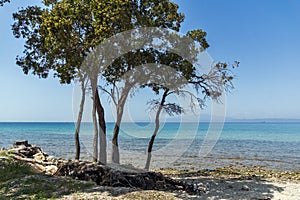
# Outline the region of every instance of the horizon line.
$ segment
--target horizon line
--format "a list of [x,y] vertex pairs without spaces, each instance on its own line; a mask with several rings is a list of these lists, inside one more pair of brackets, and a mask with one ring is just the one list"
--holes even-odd
[[[289,121],[300,122],[300,118],[255,118],[245,119],[229,118],[224,121],[224,123],[229,122],[260,122],[264,123],[277,121],[275,122],[285,122]],[[26,121],[28,120],[20,121],[13,120],[11,121],[0,121],[0,123],[77,123],[74,121]],[[177,121],[165,121],[168,123],[199,123],[203,122],[207,123],[211,121],[209,120],[189,121],[179,121],[175,120]],[[129,121],[125,121],[121,123],[153,123],[155,122],[147,121],[133,121],[135,122]],[[82,121],[82,123],[93,123],[90,121]],[[108,121],[105,123],[117,123],[114,121]]]

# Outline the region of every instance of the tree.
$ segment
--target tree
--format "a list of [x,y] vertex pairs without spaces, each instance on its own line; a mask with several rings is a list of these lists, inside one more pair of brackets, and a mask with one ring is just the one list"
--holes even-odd
[[[201,108],[203,108],[205,104],[206,99],[210,98],[217,101],[224,91],[224,90],[229,90],[233,88],[232,82],[233,78],[231,71],[228,64],[224,63],[217,63],[207,74],[203,74],[199,77],[196,73],[196,71],[191,71],[191,74],[189,75],[190,79],[185,82],[177,79],[181,77],[167,75],[169,80],[173,80],[172,83],[176,82],[177,84],[173,84],[171,85],[164,81],[160,84],[154,83],[148,84],[158,95],[162,90],[162,96],[160,101],[156,100],[151,101],[148,103],[154,107],[151,109],[156,109],[155,124],[155,128],[148,144],[147,157],[145,169],[149,171],[152,154],[152,150],[154,142],[160,127],[160,116],[163,110],[170,116],[177,115],[184,113],[184,109],[179,105],[175,103],[169,103],[166,101],[167,97],[173,94],[185,97],[189,96],[192,111],[197,105]],[[203,93],[202,98],[196,96],[188,90],[184,90],[184,86],[188,85],[188,84],[192,85],[197,91],[197,93]],[[233,68],[237,67],[239,63],[237,62],[230,66]],[[199,104],[195,104],[194,101],[197,100]],[[163,74],[164,77],[159,79],[165,79],[165,74]]]
[[[148,82],[140,87],[150,87],[158,95],[162,90],[162,95],[161,100],[153,100],[149,102],[156,109],[155,124],[155,128],[148,145],[147,158],[145,168],[148,170],[150,166],[152,150],[155,138],[158,132],[160,125],[160,116],[162,111],[165,111],[169,116],[178,115],[184,113],[184,109],[179,105],[175,103],[166,102],[168,96],[173,95],[177,95],[185,97],[190,96],[190,106],[193,111],[196,105],[198,105],[202,108],[204,107],[206,99],[210,98],[217,101],[224,91],[224,89],[227,90],[234,88],[232,83],[233,77],[229,65],[226,63],[218,63],[210,69],[210,71],[206,74],[201,74],[195,66],[198,60],[198,54],[209,47],[209,45],[206,40],[206,32],[199,30],[188,31],[187,35],[182,37],[172,37],[172,42],[173,48],[184,41],[184,48],[188,50],[189,53],[184,55],[183,57],[166,50],[161,51],[155,56],[159,73],[153,73],[154,76],[150,77]],[[195,88],[198,94],[202,95],[202,97],[198,97],[189,91],[183,88],[188,85],[190,85]],[[167,35],[166,44],[170,43],[170,36]],[[233,68],[240,64],[237,62],[230,66]],[[169,68],[159,66],[165,65]],[[198,104],[193,103],[196,100]],[[199,47],[195,44],[198,43]]]
[[[13,31],[16,38],[23,37],[25,41],[23,56],[17,57],[17,63],[23,70],[26,75],[30,72],[42,78],[48,78],[50,71],[58,78],[62,84],[69,84],[78,76],[81,66],[87,55],[95,53],[96,47],[106,39],[118,33],[128,30],[144,27],[154,27],[170,29],[178,32],[185,16],[178,11],[178,5],[167,0],[53,0],[43,0],[44,7],[30,6],[14,14],[15,23],[13,25]],[[119,98],[115,101],[116,105],[117,117],[112,140],[112,161],[116,163],[120,162],[118,138],[123,115],[124,106],[133,88],[145,85],[146,79],[151,77],[152,72],[144,74],[145,79],[141,79],[135,68],[140,65],[150,63],[157,63],[169,65],[188,80],[194,82],[197,89],[211,86],[198,84],[201,76],[194,73],[195,66],[189,65],[186,60],[164,48],[154,49],[147,46],[131,51],[121,56],[108,66],[103,73],[104,79],[109,87],[114,86],[123,81],[124,85],[121,89]],[[97,150],[99,137],[100,139],[100,161],[106,164],[106,130],[103,105],[102,106],[97,84],[99,75],[98,64],[91,63],[91,69],[97,70],[83,70],[91,85],[93,104],[93,116],[95,129],[94,142],[94,159],[98,160]],[[205,39],[206,33],[201,30],[195,30],[187,33],[205,49],[208,45]],[[186,49],[193,52],[191,60],[195,59],[198,51],[193,44],[187,44]],[[131,71],[136,72],[125,78],[121,78]],[[79,143],[78,133],[75,133],[75,141]],[[153,89],[158,90],[157,86],[153,85]],[[175,35],[174,44],[181,41],[176,41]],[[161,33],[162,40],[165,34]],[[162,41],[162,46],[167,42]],[[209,95],[217,95],[213,93]]]
[[[177,104],[169,104],[165,105],[165,98],[169,95],[168,91],[173,90],[170,94],[175,92],[179,93],[179,88],[188,83],[181,80],[183,78],[189,80],[194,76],[196,76],[195,72],[196,68],[190,61],[195,61],[200,50],[201,49],[195,50],[195,40],[199,42],[202,46],[201,50],[208,47],[208,45],[205,39],[206,33],[201,30],[196,30],[188,33],[188,35],[192,35],[194,40],[193,39],[188,40],[176,35],[162,31],[158,33],[160,42],[153,40],[148,41],[156,44],[157,49],[149,48],[150,44],[144,45],[146,47],[124,55],[116,61],[118,65],[115,67],[109,67],[106,76],[108,82],[113,83],[113,89],[111,93],[108,92],[112,98],[116,106],[117,116],[117,122],[114,130],[113,141],[112,140],[113,146],[113,162],[119,163],[119,156],[117,139],[123,112],[123,108],[131,89],[138,85],[143,88],[147,86],[152,88],[157,94],[162,87],[166,92],[158,109],[158,112],[156,116],[156,128],[153,135],[154,135],[149,146],[150,155],[152,150],[152,146],[159,127],[159,116],[164,106],[174,110],[170,111],[170,113],[174,113]],[[175,49],[181,46],[185,48],[184,51],[191,51],[191,55],[187,55],[186,59],[169,51],[166,45],[171,49]],[[158,65],[166,65],[179,74],[175,75],[170,75],[167,69],[162,76],[159,72],[165,70]],[[146,73],[141,73],[136,68],[136,66],[145,65],[145,64],[153,63],[157,66],[142,70]],[[115,86],[117,82],[121,82],[123,80],[124,82],[123,87],[115,93]],[[173,83],[176,79],[177,84],[170,86],[166,86],[169,81]],[[138,33],[138,35],[146,36],[142,33]],[[185,40],[185,44],[179,44]],[[161,83],[160,82],[165,79],[168,79]],[[157,45],[157,43],[161,43],[161,45]],[[179,108],[177,112],[181,112]],[[116,94],[117,98],[113,94]]]
[[3,6],[5,2],[6,3],[10,2],[10,0],[0,0],[0,6]]
[[[132,22],[133,28],[147,27],[152,27],[167,28],[175,31],[179,31],[181,24],[184,18],[183,14],[178,12],[178,5],[168,0],[133,0],[132,3],[131,17],[130,21]],[[121,77],[125,74],[134,69],[135,66],[139,66],[139,64],[144,63],[143,59],[152,63],[156,62],[155,51],[145,48],[130,52],[125,55],[123,55],[115,62],[110,66],[105,74],[107,81],[113,85],[116,85],[116,82],[120,81]],[[114,128],[112,142],[112,161],[115,163],[120,163],[119,146],[118,139],[123,113],[125,103],[132,88],[139,84],[139,79],[126,79],[122,89],[119,100],[116,104],[116,113],[117,113],[115,126]]]
[[[54,28],[58,29],[59,24],[52,21],[51,17],[51,13],[48,8],[44,9],[37,6],[30,6],[19,11],[13,15],[15,22],[13,26],[13,31],[16,38],[23,37],[26,41],[24,53],[25,55],[21,57],[17,57],[17,64],[22,67],[25,74],[28,74],[30,70],[35,75],[37,75],[42,78],[47,78],[49,73],[51,70],[55,71],[54,76],[59,77],[61,84],[69,84],[76,76],[78,74],[81,82],[82,96],[74,137],[76,150],[75,157],[78,161],[80,157],[80,150],[79,133],[85,99],[85,75],[79,73],[79,67],[84,56],[79,52],[84,50],[80,45],[74,45],[77,41],[69,41],[75,38],[66,39],[65,35],[58,31],[53,36],[50,31]],[[71,30],[73,34],[79,33],[79,28]],[[67,43],[63,44],[61,40],[66,40],[66,42],[70,42],[71,45],[67,46]],[[46,6],[50,6],[52,2],[48,1],[45,1]]]
[[75,160],[79,160],[80,158],[80,141],[79,136],[81,123],[83,115],[85,100],[86,92],[87,88],[87,84],[86,81],[87,77],[86,74],[83,74],[79,72],[78,77],[79,75],[79,81],[81,85],[81,90],[82,94],[81,99],[80,106],[79,110],[76,124],[75,137],[74,136],[75,142],[75,146],[76,150],[75,155]]
[[[25,43],[23,55],[17,58],[17,63],[23,70],[26,75],[30,72],[42,78],[47,78],[50,72],[53,71],[56,78],[57,76],[62,84],[68,84],[77,77],[81,64],[88,53],[92,52],[94,47],[100,43],[106,38],[130,28],[127,21],[129,15],[124,7],[130,7],[130,2],[125,0],[116,0],[112,1],[96,0],[91,1],[85,0],[64,0],[60,1],[54,0],[43,1],[45,7],[29,6],[19,11],[13,15],[15,21],[13,25],[13,32],[16,38],[21,37],[25,39]],[[105,131],[103,113],[103,108],[101,111],[101,102],[97,100],[96,96],[98,90],[96,89],[93,95],[94,102],[97,102],[98,118],[101,132]],[[79,144],[78,137],[76,136],[75,143]]]
[[[55,71],[54,75],[60,78],[61,83],[70,83],[76,76],[84,57],[89,53],[93,52],[94,47],[105,39],[117,33],[127,30],[144,26],[152,26],[171,29],[175,31],[179,31],[180,25],[184,18],[183,14],[178,12],[178,5],[167,0],[158,1],[142,0],[116,0],[112,1],[96,0],[91,1],[83,0],[63,0],[61,1],[53,0],[44,1],[46,8],[34,6],[28,7],[14,14],[15,23],[13,27],[14,33],[16,37],[22,36],[26,41],[24,56],[17,58],[17,64],[23,68],[24,73],[28,74],[31,71],[42,78],[46,78],[51,70]],[[117,118],[112,140],[113,146],[112,160],[119,164],[118,136],[123,114],[123,109],[129,93],[134,84],[126,82],[117,107]],[[132,52],[125,56],[121,57],[122,62],[119,66],[117,61],[108,68],[113,71],[113,76],[108,76],[107,80],[114,83],[125,73],[131,70],[135,65],[135,60],[133,56],[137,53]],[[104,119],[98,114],[99,124],[106,124],[99,121]],[[98,104],[97,109],[101,110],[101,105]],[[100,127],[100,131],[106,128]],[[96,101],[95,94],[93,100]]]

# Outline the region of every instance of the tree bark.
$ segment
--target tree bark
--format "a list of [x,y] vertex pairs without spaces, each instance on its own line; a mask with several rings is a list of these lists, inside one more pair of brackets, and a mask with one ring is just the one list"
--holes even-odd
[[[97,77],[92,77],[91,80],[91,84],[93,96],[93,115],[94,131],[93,150],[94,150],[93,154],[94,160],[95,162],[99,161],[102,164],[107,164],[107,154],[106,133],[106,129],[105,114],[104,109],[101,103],[99,92],[98,90]],[[97,120],[96,113],[98,116],[98,122]],[[98,148],[99,143],[100,144],[100,148]],[[98,128],[99,125],[99,130]]]
[[80,158],[80,142],[79,135],[81,123],[83,114],[85,99],[86,90],[85,86],[84,79],[83,79],[79,81],[81,81],[81,87],[82,95],[81,100],[80,107],[76,124],[75,137],[75,145],[76,151],[75,156],[75,160],[79,160]]
[[96,107],[98,116],[98,121],[100,130],[99,131],[99,137],[100,147],[98,157],[99,155],[98,161],[102,164],[107,164],[107,152],[106,133],[106,129],[105,114],[103,106],[102,106],[100,98],[98,89],[96,89],[95,96]]
[[94,97],[93,99],[93,103],[92,116],[94,128],[93,146],[93,161],[95,162],[99,161],[97,160],[98,158],[98,128],[96,112],[96,102]]
[[163,94],[159,107],[156,114],[155,123],[155,129],[151,138],[148,145],[147,160],[146,159],[145,169],[149,171],[150,165],[152,154],[152,150],[155,138],[158,132],[160,125],[160,120],[159,120],[161,112],[165,103],[166,98],[168,95],[169,89],[166,89]]
[[93,161],[96,162],[98,161],[98,132],[97,115],[97,100],[96,96],[97,86],[97,77],[90,77],[91,86],[92,92],[93,105],[92,110],[92,117],[94,129],[93,144]]
[[127,82],[126,81],[124,88],[122,92],[121,97],[116,107],[117,114],[117,118],[113,133],[112,144],[112,162],[118,164],[120,164],[120,156],[118,142],[118,137],[120,129],[120,125],[122,120],[123,115],[124,107],[126,101],[131,88],[132,88],[132,85]]

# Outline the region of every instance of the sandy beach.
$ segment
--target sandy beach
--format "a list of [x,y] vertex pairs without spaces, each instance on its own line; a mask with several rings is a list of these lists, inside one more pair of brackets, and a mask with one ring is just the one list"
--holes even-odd
[[[155,172],[161,173],[167,177],[193,185],[198,192],[195,194],[188,193],[183,190],[144,190],[137,188],[100,186],[90,181],[85,181],[75,180],[69,177],[55,176],[46,176],[40,173],[32,173],[26,168],[21,170],[12,165],[13,170],[9,170],[6,176],[12,177],[0,178],[0,195],[1,199],[10,199],[14,198],[23,199],[33,198],[73,200],[86,199],[110,199],[114,200],[129,199],[159,199],[163,200],[168,199],[181,199],[185,200],[192,199],[225,199],[266,200],[270,199],[279,200],[298,200],[300,197],[300,172],[282,172],[269,170],[265,170],[259,167],[253,168],[219,168],[215,170],[200,170],[196,171],[188,170],[164,169]],[[7,158],[2,156],[0,159],[0,169],[6,173],[9,166],[5,165]]]
[[298,200],[300,197],[300,181],[285,181],[277,179],[272,179],[260,180],[256,179],[250,180],[230,176],[226,177],[221,177],[191,176],[193,177],[183,176],[183,179],[190,181],[199,183],[204,188],[200,195],[192,195],[182,192],[172,192],[154,191],[136,190],[125,188],[96,187],[90,190],[69,195],[62,197],[61,199],[127,199],[182,199],[186,200],[191,199],[234,199],[239,200],[243,199],[248,200],[265,200],[269,199],[280,200]]

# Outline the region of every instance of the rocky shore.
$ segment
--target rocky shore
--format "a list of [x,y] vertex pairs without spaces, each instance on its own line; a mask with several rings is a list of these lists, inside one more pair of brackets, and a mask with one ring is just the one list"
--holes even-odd
[[98,185],[102,186],[135,188],[145,190],[151,190],[172,191],[181,190],[191,194],[195,194],[200,193],[197,184],[193,184],[178,180],[176,180],[166,176],[159,172],[151,172],[127,166],[108,164],[109,165],[104,165],[88,161],[68,160],[60,159],[52,157],[43,152],[41,148],[30,144],[26,141],[15,141],[12,148],[6,149],[6,155],[15,160],[26,163],[36,170],[46,175],[70,177],[74,179],[86,181],[92,181]]
[[179,170],[167,169],[150,172],[128,166],[114,165],[103,165],[86,161],[74,161],[57,158],[47,155],[41,148],[30,144],[26,141],[17,141],[11,148],[0,151],[0,169],[1,173],[0,182],[0,199],[45,199],[49,198],[62,199],[250,199],[254,200],[263,199],[300,199],[300,172],[282,172],[269,170],[265,170],[261,167],[251,168],[220,168],[213,170],[206,169],[197,171],[189,170]]

